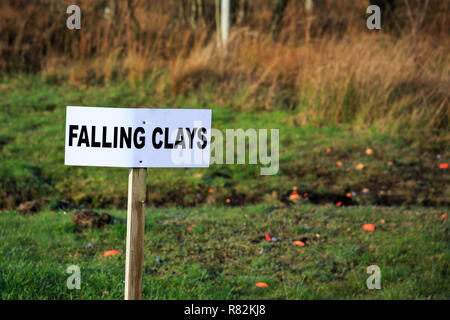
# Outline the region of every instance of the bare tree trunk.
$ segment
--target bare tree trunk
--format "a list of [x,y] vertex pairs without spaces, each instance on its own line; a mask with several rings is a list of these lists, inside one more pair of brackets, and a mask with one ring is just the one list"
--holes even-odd
[[215,12],[216,28],[217,40],[217,44],[218,48],[221,48],[221,29],[220,10],[220,0],[215,0]]
[[305,3],[306,19],[306,23],[305,34],[306,42],[309,42],[310,40],[310,31],[313,18],[313,14],[312,16],[313,11],[313,7],[314,5],[313,0],[306,0]]
[[202,26],[205,26],[206,24],[205,19],[205,15],[204,9],[205,11],[204,2],[203,0],[196,0],[197,2],[197,13],[198,11],[197,20],[201,21]]
[[134,5],[131,0],[127,0],[128,10],[129,8],[130,13],[130,17],[136,32],[140,33],[141,28],[137,19],[136,18],[134,11]]
[[197,2],[196,0],[192,0],[191,5],[191,15],[190,19],[192,28],[195,30],[196,30],[197,24],[198,11],[197,10]]
[[230,23],[230,0],[221,0],[221,27],[222,45],[224,49],[226,48],[226,44],[228,40],[229,35]]
[[184,25],[185,21],[186,4],[186,0],[181,0],[181,5],[179,7],[179,18],[182,22]]
[[104,17],[105,19],[110,21],[114,21],[117,11],[117,0],[108,0],[105,5],[104,13]]
[[237,20],[237,24],[241,24],[243,23],[246,16],[247,16],[248,6],[248,0],[240,0],[239,5]]
[[282,19],[284,15],[284,12],[287,6],[288,2],[288,0],[277,0],[274,11],[273,12],[271,20],[271,24],[272,34],[275,39],[277,38],[280,30],[280,26]]

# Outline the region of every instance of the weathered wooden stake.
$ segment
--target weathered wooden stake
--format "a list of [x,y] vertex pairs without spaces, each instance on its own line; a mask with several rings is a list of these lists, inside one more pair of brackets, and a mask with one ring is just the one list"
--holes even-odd
[[142,299],[142,285],[143,263],[144,259],[143,255],[144,245],[145,215],[146,187],[146,180],[147,168],[131,168],[129,174],[128,196],[127,219],[126,261],[125,282],[125,300],[138,300]]

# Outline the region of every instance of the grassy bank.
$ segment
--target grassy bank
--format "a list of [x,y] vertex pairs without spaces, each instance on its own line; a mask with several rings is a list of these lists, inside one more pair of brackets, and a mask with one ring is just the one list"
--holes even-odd
[[[127,192],[127,169],[69,167],[64,165],[64,145],[65,105],[135,107],[184,107],[213,109],[213,127],[223,130],[227,128],[280,129],[280,170],[276,176],[261,176],[258,165],[213,165],[207,169],[149,169],[148,202],[156,206],[211,204],[237,205],[264,202],[284,202],[295,186],[301,195],[308,194],[303,200],[314,203],[329,202],[348,204],[398,204],[447,205],[450,191],[444,186],[449,183],[448,169],[441,169],[440,164],[449,162],[448,131],[442,130],[440,135],[427,135],[419,130],[412,130],[416,134],[406,135],[383,131],[377,126],[360,126],[356,124],[300,125],[295,120],[296,110],[232,111],[216,101],[216,96],[207,96],[215,89],[196,91],[189,95],[162,98],[151,94],[154,83],[150,80],[138,86],[133,86],[127,82],[106,86],[91,86],[84,88],[48,84],[39,77],[24,76],[4,79],[0,84],[0,103],[2,110],[0,117],[0,207],[13,209],[22,202],[35,199],[64,200],[76,205],[100,207],[118,206],[125,207]],[[373,154],[367,154],[367,149],[371,149]]]
[[[177,204],[187,206],[209,203],[226,203],[226,199],[231,199],[230,205],[268,201],[285,201],[294,187],[309,195],[305,200],[315,202],[342,201],[346,204],[414,204],[431,205],[448,204],[449,190],[443,186],[449,183],[448,170],[440,169],[440,163],[449,163],[448,130],[442,130],[439,135],[427,135],[417,129],[409,135],[383,131],[377,126],[362,126],[355,124],[301,125],[296,122],[296,110],[240,111],[230,112],[229,108],[218,103],[215,95],[207,96],[215,89],[195,91],[190,95],[163,98],[151,95],[154,83],[150,80],[136,87],[126,82],[107,86],[91,86],[84,88],[48,84],[39,77],[25,76],[4,79],[0,84],[0,103],[2,110],[0,114],[0,207],[14,208],[23,201],[43,198],[64,200],[79,205],[101,207],[126,205],[127,169],[64,167],[65,105],[148,107],[205,107],[213,109],[213,127],[223,130],[227,128],[280,129],[280,170],[276,176],[260,176],[259,165],[213,165],[208,169],[150,169],[148,200],[156,206]],[[345,196],[353,191],[358,196],[351,198]],[[366,149],[372,149],[372,155],[366,154]]]
[[[417,207],[369,207],[335,208],[333,204],[322,206],[298,205],[290,207],[273,207],[265,205],[230,208],[212,207],[185,209],[147,209],[146,221],[143,299],[404,299],[448,299],[450,290],[449,278],[448,219],[441,217],[444,208],[428,209]],[[126,223],[126,211],[112,210],[116,222],[102,230],[79,229],[70,219],[72,212],[45,210],[34,216],[24,216],[12,211],[0,213],[0,295],[1,299],[123,299]],[[372,264],[379,265],[381,272],[381,290],[368,290],[366,286],[366,268]],[[66,268],[72,264],[81,267],[81,290],[71,290],[66,288]],[[366,223],[375,224],[375,231],[364,231],[361,226]],[[114,248],[121,254],[105,257],[103,253]],[[256,282],[268,283],[269,288],[256,288]],[[265,233],[277,238],[277,242],[265,240]],[[297,246],[292,243],[297,240],[303,241],[305,246]]]

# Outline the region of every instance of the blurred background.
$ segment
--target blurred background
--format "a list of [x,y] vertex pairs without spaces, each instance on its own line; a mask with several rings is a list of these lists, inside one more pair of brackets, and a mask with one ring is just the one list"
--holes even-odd
[[[378,189],[364,202],[437,204],[448,203],[449,195],[439,165],[448,158],[449,86],[449,1],[388,1],[266,0],[256,1],[230,0],[229,35],[226,46],[222,44],[220,2],[203,0],[167,1],[46,1],[1,0],[0,5],[0,51],[2,126],[0,130],[1,161],[0,206],[13,208],[23,201],[44,197],[58,197],[73,202],[101,206],[126,204],[126,182],[109,169],[63,168],[63,110],[66,105],[118,106],[125,107],[213,107],[213,126],[220,128],[281,128],[281,171],[276,177],[258,177],[258,170],[239,166],[212,166],[201,179],[191,177],[191,171],[185,174],[157,171],[149,196],[157,206],[172,203],[191,205],[205,202],[212,186],[220,189],[213,202],[235,197],[234,203],[260,202],[266,198],[282,200],[295,186],[311,194],[317,193],[316,200],[334,200],[354,189]],[[365,170],[344,171],[359,163],[355,152],[362,152],[372,145],[390,150],[376,153],[383,165],[366,166]],[[382,30],[368,30],[366,8],[375,3],[382,9]],[[81,30],[68,30],[66,9],[71,4],[79,5],[82,13]],[[332,153],[320,153],[334,146],[340,149]],[[118,181],[113,185],[104,185],[104,181]]]
[[[65,107],[69,105],[104,107],[189,108],[212,108],[212,127],[222,130],[229,128],[280,129],[280,171],[274,176],[261,176],[259,165],[212,165],[206,169],[148,169],[147,196],[148,206],[144,279],[144,298],[193,299],[267,298],[276,299],[353,298],[449,299],[449,238],[447,216],[450,199],[448,164],[450,156],[449,112],[450,66],[449,0],[107,0],[0,0],[0,240],[0,298],[8,299],[122,298],[128,173],[127,169],[64,166]],[[67,291],[64,271],[67,264],[82,265],[83,290]],[[365,287],[367,265],[378,264],[383,272],[383,290],[370,291]],[[66,8],[74,3],[81,8],[81,30],[68,30]],[[381,8],[381,30],[368,30],[366,8],[373,3]],[[73,211],[88,208],[107,210],[112,216],[83,215]],[[224,15],[221,6],[229,3],[230,15]],[[262,281],[268,286],[263,289],[254,286]]]

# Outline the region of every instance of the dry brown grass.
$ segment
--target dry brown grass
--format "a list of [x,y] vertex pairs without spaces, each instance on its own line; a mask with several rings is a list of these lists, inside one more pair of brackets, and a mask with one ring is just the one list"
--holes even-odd
[[[234,26],[226,53],[217,49],[214,19],[198,24],[195,29],[191,27],[187,18],[179,14],[179,1],[120,1],[114,15],[105,16],[103,1],[78,0],[83,12],[82,31],[68,31],[65,27],[65,7],[73,1],[44,1],[36,2],[4,0],[0,5],[0,69],[8,72],[38,70],[50,81],[64,82],[74,85],[85,85],[93,81],[106,83],[125,78],[135,84],[156,73],[165,75],[155,77],[157,92],[167,91],[174,95],[196,92],[201,95],[201,89],[206,84],[215,86],[217,102],[243,109],[269,109],[284,108],[296,110],[297,116],[292,120],[299,125],[310,123],[321,125],[336,122],[352,122],[356,125],[373,125],[388,130],[418,127],[437,132],[448,128],[450,80],[449,74],[448,1],[431,1],[422,25],[416,26],[414,18],[423,16],[418,6],[411,0],[409,10],[399,7],[396,22],[383,32],[366,30],[364,17],[367,1],[321,1],[311,16],[306,16],[301,2],[291,2],[281,23],[280,32],[275,40],[270,31],[272,3],[267,0],[251,3],[250,14],[243,23]],[[210,13],[214,9],[209,3],[205,10]]]

